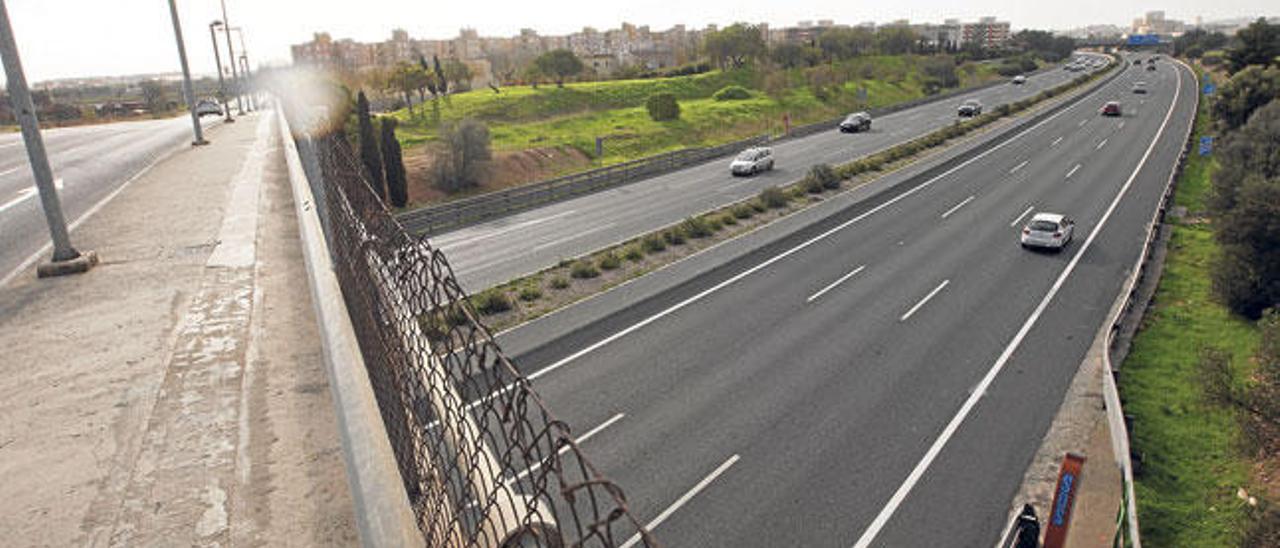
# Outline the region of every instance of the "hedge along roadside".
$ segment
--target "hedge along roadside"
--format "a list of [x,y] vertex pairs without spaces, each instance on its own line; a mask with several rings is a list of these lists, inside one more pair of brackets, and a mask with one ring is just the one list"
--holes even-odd
[[[1077,78],[1068,83],[1012,105],[1003,105],[994,112],[938,130],[927,135],[837,167],[816,166],[803,178],[784,187],[769,187],[757,196],[710,210],[643,235],[564,261],[557,265],[485,290],[475,296],[486,303],[498,297],[514,304],[522,293],[532,294],[531,288],[549,297],[552,303],[540,303],[538,298],[526,298],[510,309],[495,312],[489,322],[495,331],[502,331],[672,263],[710,246],[701,244],[727,227],[732,227],[715,242],[739,236],[809,206],[813,202],[803,197],[835,190],[839,193],[862,186],[912,162],[920,155],[982,128],[1098,79],[1109,72],[1102,71]],[[1123,73],[1114,62],[1110,77],[1078,95],[1044,109],[1032,118],[1007,130],[991,141],[997,142],[1014,134],[1027,124],[1036,123],[1104,85]],[[600,268],[613,273],[605,278],[574,276],[572,270],[582,271],[609,256],[635,257],[624,262],[621,269]],[[959,161],[981,150],[977,148],[960,154]],[[859,177],[858,185],[846,186],[843,182]],[[915,177],[928,177],[935,167]]]
[[[783,139],[798,138],[834,128],[840,118],[792,128],[787,134],[779,136],[765,134],[710,147],[682,149],[539,182],[403,212],[396,216],[411,233],[429,236],[548,204],[638,181],[734,154],[743,149]],[[987,83],[958,89],[870,110],[870,114],[877,117],[1005,84],[1008,80],[1000,79]],[[1057,64],[1031,73],[1038,74],[1054,70]]]

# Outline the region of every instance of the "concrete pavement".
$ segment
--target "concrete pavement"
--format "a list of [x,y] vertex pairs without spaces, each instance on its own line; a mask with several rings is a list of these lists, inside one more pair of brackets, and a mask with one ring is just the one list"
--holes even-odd
[[71,234],[79,246],[98,251],[103,263],[89,274],[39,281],[28,268],[0,290],[0,446],[0,525],[8,545],[194,545],[349,545],[357,542],[336,427],[307,289],[291,195],[270,113],[209,131],[210,146],[183,150],[146,172]]

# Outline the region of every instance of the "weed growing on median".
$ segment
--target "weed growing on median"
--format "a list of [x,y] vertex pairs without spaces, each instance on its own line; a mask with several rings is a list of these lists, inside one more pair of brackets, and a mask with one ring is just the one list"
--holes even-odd
[[578,261],[573,264],[570,273],[571,277],[577,279],[590,279],[598,277],[600,275],[600,271],[593,265],[589,262],[585,261]]

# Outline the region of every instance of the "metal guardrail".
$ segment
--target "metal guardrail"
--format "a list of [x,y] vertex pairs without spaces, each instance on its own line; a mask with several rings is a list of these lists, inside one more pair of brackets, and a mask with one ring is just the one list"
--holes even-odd
[[[327,291],[316,297],[347,460],[347,467],[363,543],[373,546],[530,547],[658,545],[629,511],[621,488],[603,476],[578,447],[567,424],[553,417],[530,383],[507,358],[469,302],[442,253],[400,226],[365,180],[363,167],[339,128],[320,135],[293,135],[289,168],[296,189],[300,219],[305,219],[308,265],[314,288],[319,278]],[[299,190],[311,190],[319,204]]]
[[[615,187],[731,155],[753,146],[760,146],[777,140],[803,137],[835,128],[842,118],[793,127],[787,135],[775,137],[766,134],[712,147],[681,149],[605,167],[417,209],[399,214],[398,219],[412,234],[431,235],[585,194]],[[1002,79],[984,84],[954,90],[870,110],[873,116],[878,117],[938,101],[1007,84],[1007,80]],[[1032,72],[1038,74],[1054,70],[1057,65]]]
[[[1131,453],[1129,442],[1130,436],[1124,417],[1116,379],[1117,374],[1110,355],[1116,349],[1116,336],[1122,328],[1124,320],[1137,304],[1139,293],[1138,285],[1145,279],[1151,254],[1158,241],[1160,229],[1176,188],[1176,182],[1183,170],[1192,146],[1192,138],[1199,109],[1200,95],[1193,85],[1191,92],[1196,99],[1196,107],[1184,139],[1184,146],[1167,182],[1158,207],[1149,224],[1142,252],[1135,263],[1133,270],[1122,291],[1123,304],[1115,310],[1110,321],[1105,343],[1106,350],[1103,354],[1103,389],[1115,460],[1122,468],[1124,520],[1127,524],[1128,536],[1124,536],[1124,528],[1117,530],[1115,543],[1119,546],[1125,546],[1125,539],[1132,548],[1141,548],[1140,533],[1138,522]],[[1195,72],[1182,61],[1174,59],[1194,76]]]

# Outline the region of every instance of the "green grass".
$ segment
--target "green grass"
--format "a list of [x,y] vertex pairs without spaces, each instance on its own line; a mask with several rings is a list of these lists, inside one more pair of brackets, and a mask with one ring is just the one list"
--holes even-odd
[[[784,114],[789,115],[793,126],[828,120],[857,108],[874,108],[923,97],[923,87],[915,67],[923,58],[916,56],[872,56],[843,63],[834,68],[843,81],[825,101],[815,96],[800,70],[787,71],[782,91],[773,98],[760,89],[763,78],[751,68],[681,77],[568,84],[562,89],[553,85],[508,87],[500,94],[482,89],[455,95],[440,103],[438,119],[430,106],[411,116],[406,109],[392,114],[401,120],[399,137],[406,148],[434,139],[438,121],[445,122],[471,116],[489,123],[495,150],[519,150],[542,147],[572,146],[594,158],[596,165],[608,165],[676,149],[717,145],[764,133],[781,134]],[[663,91],[674,93],[680,101],[681,117],[678,121],[653,122],[642,105],[649,95]],[[964,86],[995,78],[993,66],[976,65],[957,70]],[[739,85],[751,90],[752,98],[738,101],[715,101],[711,96],[726,85]],[[603,157],[595,158],[595,137],[605,137]],[[858,89],[867,89],[865,101],[858,97]]]
[[[1235,494],[1238,487],[1250,487],[1249,462],[1240,450],[1240,424],[1234,413],[1205,403],[1198,375],[1199,352],[1206,347],[1214,346],[1232,354],[1233,366],[1245,372],[1258,345],[1258,334],[1252,323],[1229,312],[1213,295],[1210,274],[1218,253],[1211,225],[1188,218],[1174,222],[1165,269],[1155,297],[1156,307],[1146,315],[1144,330],[1136,337],[1131,354],[1121,368],[1125,412],[1134,417],[1133,446],[1144,455],[1144,469],[1136,484],[1138,511],[1144,543],[1153,546],[1235,546],[1240,543],[1247,525],[1246,509]],[[1193,156],[1180,179],[1175,201],[1193,213],[1201,211],[1214,167],[1212,160]],[[1203,105],[1197,121],[1197,137],[1207,122]]]

